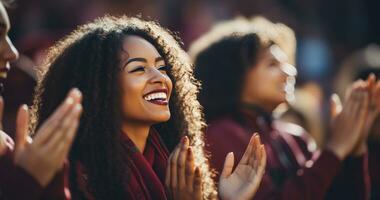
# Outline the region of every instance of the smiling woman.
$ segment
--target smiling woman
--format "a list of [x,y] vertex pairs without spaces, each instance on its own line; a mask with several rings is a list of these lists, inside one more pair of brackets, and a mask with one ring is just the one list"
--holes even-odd
[[[44,72],[37,88],[33,108],[33,128],[38,128],[45,119],[50,115],[69,89],[75,86],[83,92],[83,113],[79,126],[79,130],[69,157],[71,167],[69,175],[70,191],[74,199],[210,199],[217,197],[216,190],[203,148],[204,144],[202,130],[204,126],[200,105],[196,97],[199,85],[192,75],[192,68],[187,55],[180,47],[179,42],[166,30],[156,23],[128,17],[115,18],[105,17],[79,28],[50,49]],[[244,199],[252,197],[257,189],[264,171],[265,161],[265,153],[258,136],[252,138],[244,158],[232,174],[233,154],[228,155],[220,184],[220,198],[232,198],[239,190]]]
[[[50,49],[49,57],[46,63],[46,70],[43,74],[37,90],[34,106],[35,127],[39,127],[40,123],[49,115],[61,100],[68,89],[75,85],[83,92],[83,105],[84,111],[77,136],[70,155],[71,169],[70,175],[71,191],[74,197],[102,199],[120,199],[127,198],[134,199],[162,197],[164,190],[159,182],[164,182],[166,161],[168,156],[166,148],[172,151],[182,135],[188,135],[195,157],[195,164],[202,170],[204,194],[205,198],[214,195],[215,191],[214,187],[203,150],[203,143],[201,130],[203,125],[199,104],[196,100],[197,82],[192,78],[187,56],[170,33],[153,22],[148,22],[135,18],[118,18],[106,17],[81,27]],[[149,160],[157,176],[149,182],[150,186],[144,180],[148,174],[154,174],[151,168],[141,171],[142,166],[136,166],[136,160],[142,160],[141,154],[156,151],[161,152]],[[155,137],[157,131],[165,144]],[[188,115],[193,112],[200,114]]]

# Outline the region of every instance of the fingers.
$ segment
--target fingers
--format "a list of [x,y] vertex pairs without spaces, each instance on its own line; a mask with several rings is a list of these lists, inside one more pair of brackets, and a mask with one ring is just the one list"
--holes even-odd
[[331,114],[330,112],[331,119],[335,119],[336,116],[341,113],[341,112],[343,108],[341,101],[339,97],[335,92],[334,94],[332,94],[330,102],[330,110]]
[[2,125],[3,119],[4,105],[4,100],[2,96],[0,96],[0,130],[3,130],[3,123]]
[[51,136],[49,140],[45,143],[44,148],[45,151],[49,152],[54,150],[59,144],[63,144],[65,146],[70,146],[71,144],[70,138],[72,138],[72,136],[73,132],[68,132],[68,130],[73,130],[75,127],[76,123],[73,123],[79,121],[79,117],[81,113],[82,109],[81,105],[80,104],[76,104],[73,109],[69,110],[69,112],[57,126],[55,130],[53,131]]
[[187,158],[187,150],[189,147],[189,141],[187,137],[188,136],[186,136],[182,138],[181,142],[181,146],[178,158],[177,167],[177,181],[179,189],[181,189],[185,187],[186,185],[186,174],[185,169]]
[[220,177],[221,179],[224,178],[228,178],[231,174],[233,169],[234,163],[234,156],[233,152],[229,152],[231,153],[228,153],[225,160],[223,169]]
[[168,164],[166,172],[166,177],[165,184],[171,195],[172,196],[176,196],[177,178],[177,162],[180,150],[181,150],[181,143],[179,143],[170,155],[168,160]]
[[25,104],[20,107],[17,115],[16,124],[16,136],[15,151],[19,151],[19,150],[23,149],[27,141],[28,131],[28,127],[29,115],[28,108]]
[[193,193],[195,194],[195,198],[193,199],[202,199],[202,173],[199,167],[196,167],[195,171],[194,180],[193,189],[194,187]]
[[257,190],[259,186],[263,176],[265,172],[266,162],[266,154],[264,145],[260,145],[258,152],[257,163],[259,164],[255,165],[254,172],[255,170],[255,177],[252,179],[254,180],[253,183],[256,188],[255,190]]
[[257,173],[258,174],[259,174],[263,175],[265,171],[266,164],[267,158],[266,154],[265,147],[264,145],[260,145],[260,156],[259,163],[257,167],[258,168]]
[[251,137],[246,149],[246,150],[243,155],[239,163],[240,164],[248,164],[249,158],[250,160],[251,155],[254,145],[254,138],[256,137],[257,133],[254,133]]
[[260,157],[260,148],[261,144],[260,137],[256,134],[254,137],[253,146],[251,154],[249,158],[249,160],[248,165],[252,166],[255,169],[258,165],[258,164]]
[[79,120],[82,110],[81,104],[77,104],[77,105],[65,119],[61,124],[60,128],[57,129],[57,130],[51,138],[43,147],[43,151],[47,153],[50,152],[51,156],[56,159],[56,163],[58,167],[62,167],[62,165],[65,159],[66,158],[75,136],[77,128],[79,124]]
[[189,189],[193,189],[194,179],[194,172],[195,174],[194,167],[194,158],[193,154],[192,149],[190,146],[187,150],[186,163],[185,171],[186,175],[186,186],[190,186],[191,188]]
[[372,72],[368,77],[366,82],[368,87],[368,90],[371,91],[373,90],[376,83],[376,77]]
[[72,89],[69,93],[67,97],[64,101],[54,112],[43,124],[39,129],[34,140],[34,142],[40,145],[46,143],[49,138],[56,129],[67,115],[74,108],[76,104],[80,103],[82,96],[79,90],[77,89]]

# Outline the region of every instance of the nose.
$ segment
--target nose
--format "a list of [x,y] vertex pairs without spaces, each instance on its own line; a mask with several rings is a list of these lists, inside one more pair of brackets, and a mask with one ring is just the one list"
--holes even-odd
[[166,82],[167,80],[167,76],[164,74],[159,70],[155,68],[152,68],[151,72],[151,76],[150,81],[152,83],[158,83],[162,84]]
[[5,40],[5,45],[2,52],[1,53],[2,58],[8,62],[11,62],[17,60],[19,56],[19,54],[17,50],[8,36],[7,36]]

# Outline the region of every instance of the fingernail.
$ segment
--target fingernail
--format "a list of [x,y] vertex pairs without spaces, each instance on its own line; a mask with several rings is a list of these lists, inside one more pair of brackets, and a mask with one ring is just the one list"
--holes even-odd
[[191,158],[192,156],[192,149],[193,148],[189,147],[187,149],[187,158]]
[[186,144],[187,140],[188,140],[187,136],[184,136],[184,138],[183,136],[181,140],[182,144]]
[[21,109],[26,110],[24,111],[28,111],[28,106],[25,104],[24,103],[21,107]]
[[196,176],[200,176],[200,171],[199,167],[196,167],[195,170],[195,174]]
[[72,97],[68,97],[65,102],[65,103],[69,105],[73,104],[74,101]]
[[72,90],[75,95],[79,97],[80,96],[82,95],[79,89],[77,88],[73,88]]
[[76,104],[74,110],[75,108],[75,112],[79,112],[83,109],[82,108],[81,104]]

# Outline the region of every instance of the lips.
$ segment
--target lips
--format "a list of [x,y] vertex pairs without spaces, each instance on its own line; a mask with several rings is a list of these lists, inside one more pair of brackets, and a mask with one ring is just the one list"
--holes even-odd
[[151,103],[158,105],[168,105],[168,90],[164,88],[165,89],[160,89],[154,90],[149,92],[143,96],[144,100],[145,100]]

